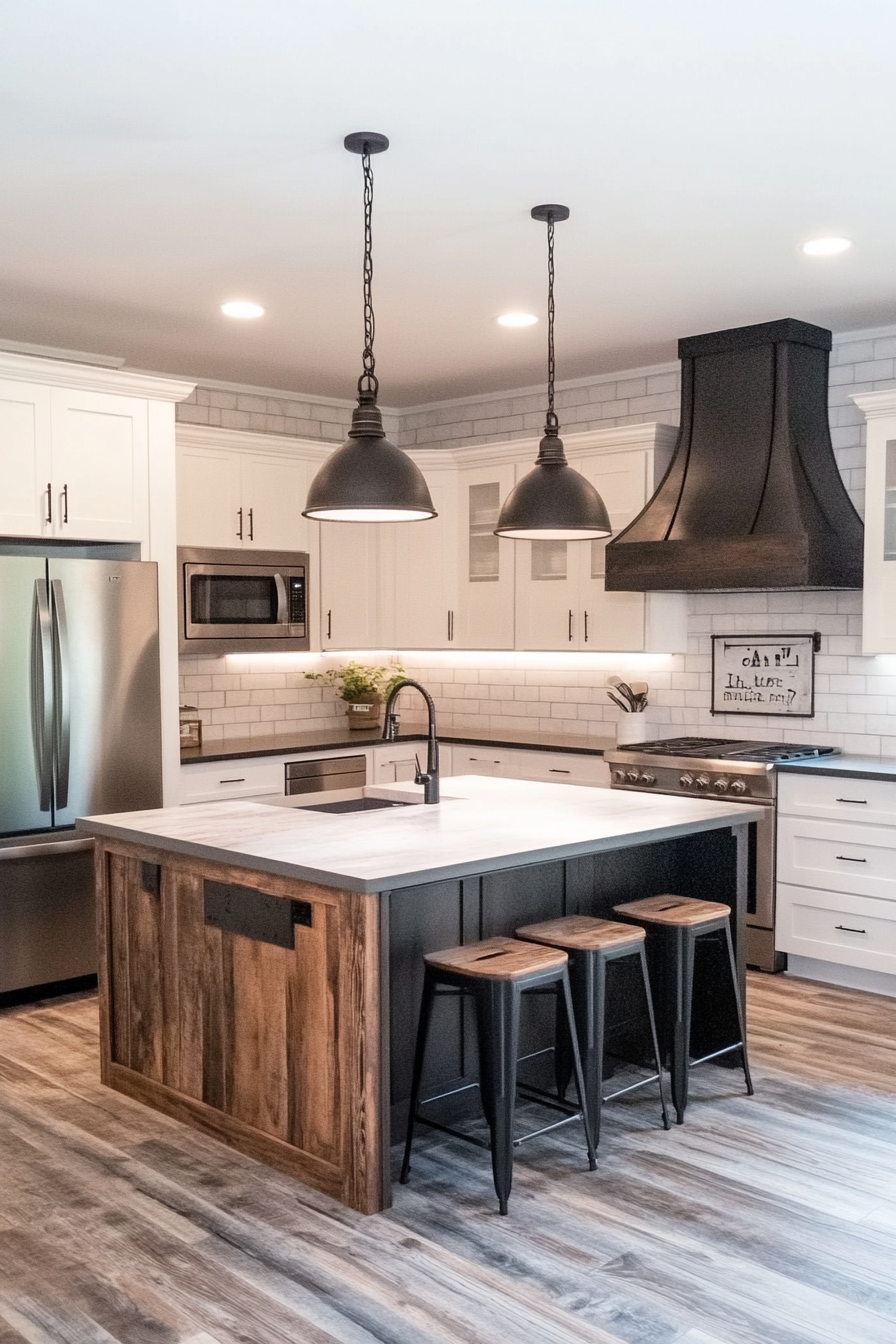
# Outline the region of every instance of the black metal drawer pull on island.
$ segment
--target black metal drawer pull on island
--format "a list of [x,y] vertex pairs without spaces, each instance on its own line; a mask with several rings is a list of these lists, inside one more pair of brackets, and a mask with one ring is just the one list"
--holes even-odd
[[858,863],[867,863],[867,858],[856,858],[852,856],[838,855],[837,854],[836,859],[842,861],[846,861]]
[[867,805],[867,799],[856,799],[839,797],[835,800],[840,803],[859,805]]
[[866,934],[867,930],[855,928],[849,926],[837,925],[836,924],[835,929],[843,931],[847,931],[859,934]]

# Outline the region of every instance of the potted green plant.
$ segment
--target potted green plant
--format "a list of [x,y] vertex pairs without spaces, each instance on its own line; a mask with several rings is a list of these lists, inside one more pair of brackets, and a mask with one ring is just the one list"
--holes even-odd
[[383,704],[394,686],[405,678],[406,673],[399,664],[394,663],[387,667],[366,665],[351,661],[341,667],[328,669],[323,672],[307,672],[304,677],[336,688],[338,696],[345,701],[350,729],[371,729],[380,725]]

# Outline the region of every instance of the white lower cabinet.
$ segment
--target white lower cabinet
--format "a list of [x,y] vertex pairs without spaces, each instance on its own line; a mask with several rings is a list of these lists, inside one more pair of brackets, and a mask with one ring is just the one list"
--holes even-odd
[[[414,780],[418,757],[425,770],[427,745],[425,741],[410,743],[388,743],[373,748],[373,778],[370,782],[381,785]],[[450,761],[446,759],[446,753],[450,750],[440,746],[440,774],[450,774]]]
[[896,781],[857,779],[838,774],[808,775],[782,773],[779,779],[778,818],[776,949],[796,955],[896,975],[896,786]]
[[283,794],[285,790],[284,781],[285,760],[296,757],[267,757],[235,758],[229,760],[196,762],[181,767],[181,803],[192,803],[220,801],[229,798],[249,798]]

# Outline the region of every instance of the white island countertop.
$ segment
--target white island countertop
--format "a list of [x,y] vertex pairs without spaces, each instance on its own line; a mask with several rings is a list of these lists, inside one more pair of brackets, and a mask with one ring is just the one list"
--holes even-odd
[[[574,786],[472,776],[444,778],[441,803],[345,814],[333,814],[252,802],[229,801],[84,818],[78,821],[78,830],[94,835],[353,891],[369,893],[616,849],[759,820],[761,809],[746,805]],[[412,784],[366,789],[366,795],[390,798],[419,798],[423,790]]]

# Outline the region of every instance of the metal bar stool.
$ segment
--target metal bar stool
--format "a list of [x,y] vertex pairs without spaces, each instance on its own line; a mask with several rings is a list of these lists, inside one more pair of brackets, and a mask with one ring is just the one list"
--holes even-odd
[[[599,1141],[601,1111],[603,1103],[653,1082],[658,1082],[664,1129],[670,1127],[663,1086],[659,1047],[645,951],[646,932],[638,926],[578,915],[526,926],[516,930],[517,937],[564,950],[569,955],[569,975],[585,1084],[585,1094],[591,1119],[595,1148]],[[656,1072],[603,1097],[605,1033],[607,1002],[608,963],[628,958],[638,959]],[[565,1095],[572,1071],[568,1051],[560,1047],[565,1034],[558,1019],[558,1043],[556,1057],[556,1076],[559,1096]]]
[[[677,1124],[682,1124],[688,1099],[689,1069],[697,1065],[740,1049],[748,1096],[754,1092],[748,1062],[745,1027],[730,927],[730,907],[724,904],[666,894],[614,906],[614,913],[627,920],[647,926],[648,940],[656,940],[665,950],[667,971],[666,1028],[671,1027],[671,1084]],[[739,1040],[694,1060],[690,1058],[695,949],[698,938],[723,933],[730,973],[730,987],[737,1023]]]
[[[513,1147],[580,1117],[583,1121],[590,1170],[597,1166],[581,1065],[565,951],[497,936],[477,943],[425,955],[424,983],[417,1037],[405,1149],[400,1178],[402,1185],[408,1181],[414,1124],[419,1122],[491,1150],[495,1189],[501,1215],[506,1214],[512,1179]],[[435,1101],[478,1086],[490,1134],[490,1143],[421,1115],[420,1087],[435,994],[445,992],[472,994],[476,1009],[480,1066],[480,1081],[427,1100]],[[578,1108],[529,1086],[525,1092],[544,1105],[564,1113],[564,1119],[527,1134],[514,1138],[514,1116],[517,1085],[520,1003],[522,993],[557,985],[562,991],[568,1027],[573,1044],[573,1067],[579,1100]]]

